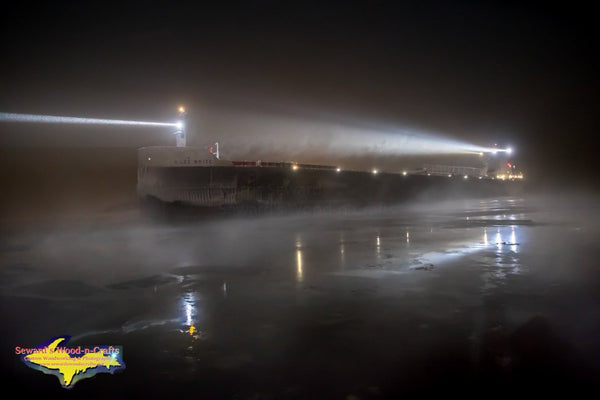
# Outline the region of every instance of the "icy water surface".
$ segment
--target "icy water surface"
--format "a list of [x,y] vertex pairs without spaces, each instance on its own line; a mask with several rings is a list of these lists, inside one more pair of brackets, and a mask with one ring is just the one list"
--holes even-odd
[[[5,229],[0,250],[1,342],[3,377],[25,394],[95,398],[170,397],[189,394],[200,399],[391,399],[406,394],[459,393],[463,395],[510,394],[522,389],[536,394],[561,390],[573,393],[598,385],[600,366],[600,220],[599,203],[590,199],[550,201],[503,198],[397,209],[218,218],[179,224],[146,221],[81,223],[36,229]],[[72,335],[70,345],[121,344],[127,369],[81,381],[70,391],[61,388],[56,378],[27,368],[14,353],[14,346],[34,346],[58,335]]]

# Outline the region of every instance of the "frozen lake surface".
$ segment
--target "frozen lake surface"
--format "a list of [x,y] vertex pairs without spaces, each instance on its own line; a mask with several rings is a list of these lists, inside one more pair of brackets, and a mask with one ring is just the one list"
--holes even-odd
[[17,384],[23,394],[65,395],[56,378],[27,368],[14,353],[14,346],[34,346],[58,335],[72,335],[69,345],[121,344],[126,368],[113,375],[103,374],[81,381],[66,394],[90,398],[168,397],[187,394],[204,399],[370,399],[393,398],[406,394],[510,394],[519,389],[533,393],[578,392],[588,386],[597,388],[600,375],[600,203],[597,198],[566,198],[558,199],[501,198],[390,209],[216,218],[180,224],[115,218],[51,226],[4,229],[0,250],[0,328],[3,376]]

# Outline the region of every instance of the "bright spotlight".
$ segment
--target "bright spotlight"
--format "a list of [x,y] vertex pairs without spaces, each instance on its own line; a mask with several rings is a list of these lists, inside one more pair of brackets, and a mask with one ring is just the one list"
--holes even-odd
[[407,174],[407,171],[403,171],[402,174],[404,176],[408,175]]
[[115,125],[157,126],[161,126],[170,127],[177,126],[177,123],[158,122],[146,121],[120,120],[76,117],[57,116],[41,115],[21,114],[11,113],[0,113],[0,121],[13,122],[46,123],[79,124],[92,124]]
[[378,174],[379,171],[377,169],[373,169],[372,172],[374,175]]
[[185,108],[183,106],[179,106],[178,109],[179,113],[183,113],[185,112]]
[[336,172],[341,172],[341,168],[339,167],[337,167],[336,170]]
[[512,152],[512,147],[511,149],[510,147],[506,149],[506,153],[509,154],[513,153]]
[[179,130],[183,129],[183,122],[181,121],[177,121],[179,122],[176,122],[175,126],[176,124],[176,126]]

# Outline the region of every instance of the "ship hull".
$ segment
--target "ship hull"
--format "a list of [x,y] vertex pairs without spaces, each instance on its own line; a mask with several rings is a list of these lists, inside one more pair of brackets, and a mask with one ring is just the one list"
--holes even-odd
[[361,171],[345,171],[310,169],[294,170],[286,166],[279,167],[199,166],[195,167],[145,167],[142,178],[138,180],[138,194],[141,199],[206,208],[335,207],[397,204],[412,200],[419,201],[514,195],[519,194],[522,189],[522,182],[505,181],[474,177],[452,176],[405,175],[390,173],[376,173]]

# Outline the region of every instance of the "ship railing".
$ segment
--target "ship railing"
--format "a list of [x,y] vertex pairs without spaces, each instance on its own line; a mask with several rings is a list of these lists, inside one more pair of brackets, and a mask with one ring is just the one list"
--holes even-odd
[[438,165],[428,164],[424,166],[423,170],[427,173],[434,175],[446,175],[450,174],[455,175],[480,176],[485,176],[485,168],[470,167],[464,166]]

